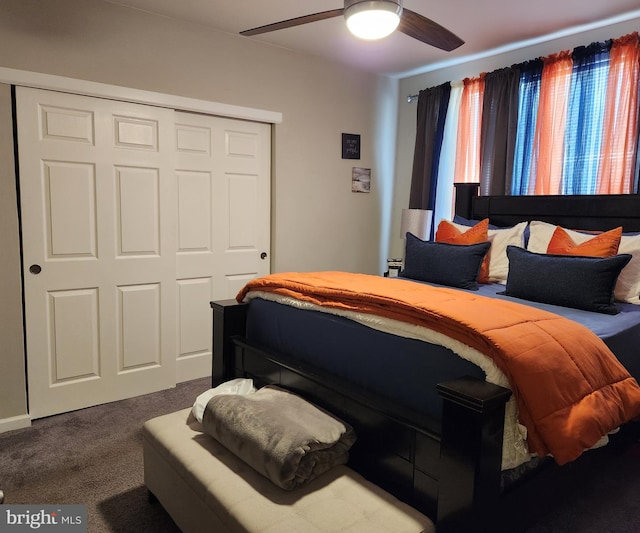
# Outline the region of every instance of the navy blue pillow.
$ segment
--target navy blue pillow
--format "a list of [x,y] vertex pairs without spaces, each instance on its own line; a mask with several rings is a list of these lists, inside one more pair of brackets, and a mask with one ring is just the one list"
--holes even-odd
[[[480,220],[468,219],[459,215],[455,214],[452,221],[454,224],[458,224],[470,227],[474,226],[478,223],[482,221]],[[497,226],[490,224],[488,226],[489,229],[503,229]]]
[[460,245],[422,240],[410,233],[406,233],[405,267],[400,276],[404,277],[448,286],[474,290],[478,290],[477,279],[482,261],[490,246],[489,242],[470,245]]
[[517,298],[608,314],[615,314],[619,312],[614,302],[614,290],[617,279],[621,271],[631,259],[631,254],[622,254],[607,258],[546,254],[537,254],[515,246],[507,246],[507,252],[509,267],[506,289],[503,294]]

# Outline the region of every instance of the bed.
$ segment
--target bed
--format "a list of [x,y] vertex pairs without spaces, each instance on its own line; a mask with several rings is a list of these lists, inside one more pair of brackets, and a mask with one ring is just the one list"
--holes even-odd
[[[458,531],[467,524],[489,519],[505,492],[511,490],[550,460],[546,457],[519,459],[505,455],[505,449],[514,445],[509,436],[515,429],[505,423],[514,402],[513,393],[498,380],[487,381],[486,372],[474,362],[452,354],[451,348],[359,324],[350,318],[316,310],[302,310],[268,299],[254,298],[248,306],[232,300],[213,302],[213,386],[235,377],[252,377],[258,385],[277,383],[300,394],[344,418],[354,426],[359,439],[352,449],[350,465],[400,498],[417,507],[436,522],[440,531]],[[621,225],[625,232],[640,232],[640,200],[639,196],[478,197],[476,185],[461,185],[456,190],[456,215],[469,226],[486,219],[496,228],[513,227],[526,220],[589,231],[604,231]],[[559,312],[596,332],[634,378],[640,378],[640,357],[635,356],[633,347],[640,335],[640,304],[617,302],[615,315],[542,303],[533,304],[544,312]],[[502,300],[514,299],[508,295],[499,295],[501,284],[482,285],[478,293]],[[424,357],[425,344],[429,347],[430,358]]]

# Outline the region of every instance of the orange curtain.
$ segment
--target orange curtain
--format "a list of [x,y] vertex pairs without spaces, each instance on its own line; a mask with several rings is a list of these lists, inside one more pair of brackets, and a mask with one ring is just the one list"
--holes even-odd
[[455,170],[454,182],[480,182],[480,166],[481,128],[484,88],[484,73],[476,78],[465,78],[459,112]]
[[561,194],[561,184],[563,165],[564,136],[570,84],[573,65],[570,51],[565,51],[543,58],[544,64],[541,81],[539,103],[535,134],[533,144],[532,170],[529,193],[539,195],[552,195]]
[[640,63],[640,46],[638,32],[613,40],[610,52],[610,60],[603,130],[603,142],[598,173],[598,194],[623,194],[632,192],[634,180],[633,172],[636,155],[636,146],[638,135],[638,125],[637,106]]

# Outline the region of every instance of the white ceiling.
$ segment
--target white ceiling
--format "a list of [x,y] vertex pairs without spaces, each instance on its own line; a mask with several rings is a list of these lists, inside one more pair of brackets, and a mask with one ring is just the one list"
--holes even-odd
[[[540,39],[546,36],[584,26],[597,25],[611,19],[620,21],[640,17],[640,0],[404,0],[405,7],[437,22],[465,40],[465,44],[451,52],[444,52],[398,32],[378,42],[363,42],[350,35],[342,17],[338,17],[261,35],[245,38],[338,61],[366,71],[384,75],[399,76],[417,72],[431,64],[478,54],[524,41]],[[244,30],[300,16],[344,7],[340,0],[107,0],[113,3],[176,19],[189,21],[235,35]]]

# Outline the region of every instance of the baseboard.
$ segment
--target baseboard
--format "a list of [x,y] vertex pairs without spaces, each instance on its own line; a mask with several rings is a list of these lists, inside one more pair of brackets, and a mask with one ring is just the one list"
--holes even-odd
[[178,357],[176,364],[176,382],[180,383],[204,377],[211,376],[212,368],[212,357],[210,352],[208,353],[184,356]]
[[2,433],[18,429],[26,428],[31,426],[31,417],[27,414],[23,415],[1,419],[0,420],[0,433]]

